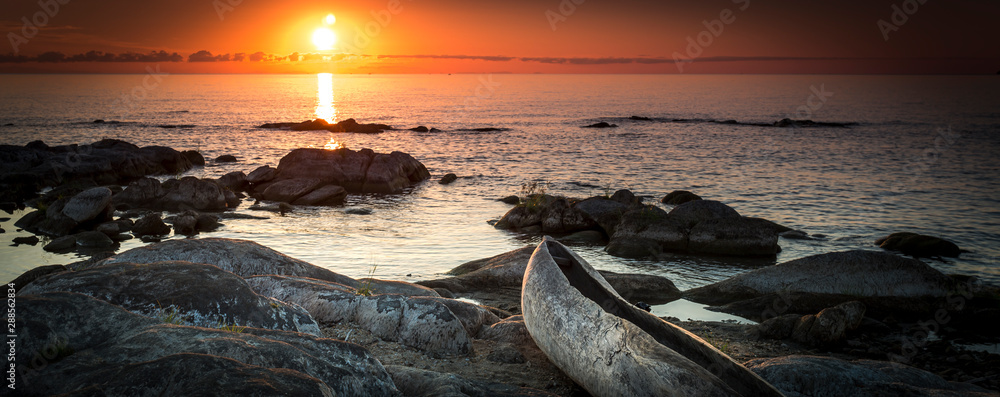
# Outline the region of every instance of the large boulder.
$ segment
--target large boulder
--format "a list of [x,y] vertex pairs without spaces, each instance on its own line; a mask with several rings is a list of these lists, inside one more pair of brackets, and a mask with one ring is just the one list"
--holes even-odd
[[654,206],[646,206],[631,210],[622,215],[621,219],[614,232],[606,249],[609,254],[616,256],[630,258],[638,258],[655,257],[666,251],[685,251],[688,247],[688,231],[682,223],[671,217],[663,210]]
[[605,233],[609,237],[615,233],[615,228],[619,223],[623,215],[630,210],[630,206],[617,201],[602,197],[594,197],[577,202],[573,207],[587,218],[597,224]]
[[[716,283],[686,291],[683,295],[688,299],[709,305],[725,305],[720,309],[753,319],[772,316],[774,312],[811,313],[849,301],[859,301],[865,304],[869,312],[885,315],[925,315],[933,312],[944,299],[960,289],[956,280],[919,261],[883,252],[856,250],[816,255],[750,271]],[[962,293],[972,297],[972,293],[966,290]]]
[[161,182],[152,178],[144,177],[130,183],[124,190],[113,197],[113,201],[116,205],[125,204],[134,207],[141,207],[150,204],[161,197],[165,194]]
[[747,362],[745,366],[789,397],[808,396],[850,397],[861,396],[936,396],[986,396],[995,394],[968,383],[955,383],[946,381],[935,374],[896,363],[869,360],[847,361],[830,357],[802,356],[787,356],[778,358],[756,359]]
[[193,177],[184,177],[179,180],[167,181],[163,185],[167,193],[159,199],[159,208],[171,211],[190,209],[202,211],[207,210],[223,210],[229,207],[222,187],[213,181],[200,179]]
[[78,292],[121,306],[132,312],[160,319],[169,317],[173,323],[212,328],[233,325],[248,327],[284,330],[321,335],[318,325],[304,309],[255,293],[243,278],[214,266],[187,262],[172,261],[147,264],[113,263],[73,272],[64,272],[43,277],[20,289],[20,294],[38,294],[57,291]]
[[720,202],[712,200],[695,200],[679,205],[669,212],[670,217],[674,219],[685,227],[690,228],[703,221],[712,219],[727,218],[737,218],[741,215],[730,207]]
[[248,183],[246,174],[241,171],[235,171],[226,174],[219,178],[217,181],[219,185],[234,192],[239,191],[244,191]]
[[172,240],[124,251],[97,264],[118,263],[153,263],[167,261],[183,261],[213,265],[242,277],[248,277],[258,275],[284,275],[311,278],[328,281],[352,287],[358,287],[358,281],[351,278],[288,256],[252,241],[216,238],[201,238],[195,239]]
[[313,149],[296,149],[280,160],[274,180],[301,179],[319,179],[322,185],[338,185],[352,193],[399,193],[405,188],[429,178],[430,174],[422,164],[409,155],[401,152],[393,152],[389,154],[380,154],[366,148],[358,151],[343,148],[335,150]]
[[227,197],[226,190],[213,180],[205,180],[194,177],[185,177],[178,180],[174,179],[168,180],[162,183],[152,178],[143,178],[129,184],[124,190],[113,197],[113,202],[117,205],[124,204],[134,208],[143,208],[155,210],[180,211],[192,209],[202,211],[219,211],[230,207]]
[[471,352],[472,344],[468,333],[460,319],[445,305],[434,300],[393,294],[367,295],[338,284],[296,277],[271,275],[247,278],[249,285],[260,294],[301,305],[319,321],[326,323],[339,323],[346,322],[360,326],[382,339],[391,340],[422,350],[433,356],[467,355]]
[[250,328],[235,331],[164,324],[161,320],[131,313],[121,307],[81,294],[65,292],[53,292],[36,295],[19,294],[18,307],[32,316],[18,316],[15,325],[18,330],[16,360],[19,364],[18,387],[39,395],[75,394],[116,395],[279,395],[396,396],[398,392],[384,368],[368,351],[357,345],[300,333]]
[[673,191],[665,196],[661,199],[661,203],[672,205],[678,205],[686,203],[691,201],[702,200],[700,196],[689,191],[677,190],[678,191]]
[[[103,218],[107,218],[111,212],[109,207],[111,203],[112,194],[111,190],[105,187],[99,187],[86,190],[72,197],[62,208],[62,214],[80,223],[97,219],[100,215],[104,215]],[[104,219],[98,219],[100,221],[106,220]]]
[[900,232],[891,234],[875,241],[875,245],[885,249],[902,252],[904,254],[917,257],[958,257],[962,251],[957,245],[952,242],[936,237],[906,232]]
[[399,193],[405,188],[429,178],[430,174],[423,165],[408,154],[400,152],[393,152],[388,155],[375,155],[372,159],[366,174],[365,182],[362,187],[362,192],[369,193]]
[[688,237],[688,248],[691,252],[718,255],[747,256],[775,256],[779,251],[778,244],[778,234],[771,222],[761,219],[742,217],[728,217],[722,218],[709,219],[698,223],[692,228]]
[[246,177],[246,182],[254,185],[262,183],[269,182],[274,179],[276,174],[276,170],[268,165],[258,167],[258,168],[249,173]]

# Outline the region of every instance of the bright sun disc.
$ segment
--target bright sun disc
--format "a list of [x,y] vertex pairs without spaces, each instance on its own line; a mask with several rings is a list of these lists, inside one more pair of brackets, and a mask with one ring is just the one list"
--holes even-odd
[[312,37],[313,42],[319,50],[332,50],[337,41],[337,37],[335,33],[331,30],[322,26],[321,28],[316,29]]

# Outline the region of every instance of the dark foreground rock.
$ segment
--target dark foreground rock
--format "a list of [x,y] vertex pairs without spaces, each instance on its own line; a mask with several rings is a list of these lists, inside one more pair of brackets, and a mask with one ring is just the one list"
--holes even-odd
[[[920,261],[882,252],[857,250],[816,255],[747,272],[713,284],[684,292],[684,297],[697,302],[719,306],[721,310],[753,319],[769,318],[777,314],[788,313],[808,314],[849,301],[862,301],[870,315],[878,319],[886,316],[907,317],[932,317],[939,308],[947,308],[955,319],[961,312],[971,316],[977,310],[996,304],[995,289],[977,284],[974,279],[961,279],[947,276]],[[960,296],[962,304],[959,308],[954,305]]]
[[77,395],[252,395],[258,396],[283,394],[306,395],[392,396],[399,393],[384,368],[367,350],[354,344],[297,333],[250,328],[234,331],[164,324],[159,320],[131,313],[118,306],[78,293],[54,292],[37,295],[18,295],[18,306],[32,316],[19,316],[15,325],[19,331],[17,340],[18,388],[39,395],[70,393]]
[[197,239],[173,240],[132,249],[121,253],[95,264],[73,266],[77,271],[94,265],[114,263],[134,263],[138,264],[168,261],[183,261],[213,265],[244,278],[257,275],[285,275],[312,278],[342,284],[353,288],[358,286],[358,281],[351,278],[285,255],[252,241],[215,238],[201,238]]
[[361,294],[355,289],[333,283],[296,277],[278,276],[257,276],[246,280],[258,293],[285,301],[297,303],[316,316],[317,320],[326,323],[352,323],[364,328],[380,338],[399,342],[405,345],[417,348],[436,356],[467,355],[471,350],[470,336],[459,318],[445,305],[432,299],[413,298],[398,294]]
[[38,279],[25,286],[19,286],[21,294],[27,295],[58,291],[82,293],[122,307],[135,313],[155,318],[170,319],[171,323],[211,328],[223,326],[238,326],[292,331],[320,335],[319,326],[304,309],[255,293],[243,278],[214,266],[187,262],[172,261],[146,264],[112,263],[83,270],[51,274]]
[[875,245],[888,250],[898,251],[906,255],[918,257],[958,257],[962,251],[955,243],[936,237],[906,232],[901,232],[897,233],[893,233],[885,237],[876,240]]
[[903,395],[908,396],[985,396],[996,394],[970,384],[949,382],[932,373],[903,365],[882,361],[860,360],[851,362],[831,357],[801,356],[789,356],[776,358],[751,360],[745,366],[780,390],[787,396],[842,396],[846,397]]
[[390,366],[385,367],[391,375],[393,380],[399,387],[404,396],[434,397],[439,396],[555,396],[557,395],[539,390],[521,387],[506,384],[468,380],[454,375],[402,366]]

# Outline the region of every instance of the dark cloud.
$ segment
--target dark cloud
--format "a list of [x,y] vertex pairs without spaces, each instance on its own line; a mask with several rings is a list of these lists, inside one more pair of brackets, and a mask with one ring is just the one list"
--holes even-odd
[[427,59],[449,59],[472,60],[496,61],[501,62],[510,61],[516,59],[515,57],[501,56],[486,56],[464,55],[379,55],[378,58],[404,58]]

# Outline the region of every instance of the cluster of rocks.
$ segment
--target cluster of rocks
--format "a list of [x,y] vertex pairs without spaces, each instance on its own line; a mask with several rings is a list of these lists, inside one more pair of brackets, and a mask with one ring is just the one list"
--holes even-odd
[[[170,241],[130,250],[103,260],[35,268],[11,282],[18,287],[18,307],[31,315],[16,318],[20,386],[40,395],[100,391],[106,394],[146,394],[168,389],[176,393],[268,395],[286,393],[313,395],[551,395],[546,391],[493,382],[491,371],[516,369],[523,372],[555,371],[533,343],[519,311],[520,282],[533,246],[461,265],[450,272],[452,277],[415,284],[375,279],[353,279],[281,254],[249,241],[208,238]],[[777,338],[829,348],[878,312],[867,310],[866,295],[883,299],[940,296],[940,289],[949,287],[948,277],[931,274],[916,261],[873,251],[866,256],[856,253],[822,255],[753,272],[682,294],[689,299],[769,296],[767,291],[830,291],[850,284],[872,289],[856,291],[846,303],[827,295],[821,302],[830,307],[810,316],[792,301],[768,308],[785,312],[753,328],[760,337]],[[744,365],[788,395],[989,395],[988,391],[970,384],[949,382],[938,375],[896,363],[800,355],[751,360]],[[602,272],[612,286],[629,300],[670,301],[683,295],[663,277]],[[475,380],[435,370],[428,365],[395,357],[413,349],[437,362],[450,360],[476,367]],[[476,304],[457,296],[507,305],[512,310]],[[845,274],[825,288],[822,284],[835,273]],[[334,340],[331,326],[349,331]],[[580,389],[560,387],[560,394],[574,394]],[[477,349],[489,349],[489,355],[477,354]]]
[[502,321],[508,312],[442,296],[430,288],[402,282],[368,279],[356,280],[289,257],[249,241],[206,238],[191,240],[175,240],[130,250],[103,260],[36,268],[11,282],[18,287],[18,306],[32,316],[18,316],[17,359],[24,373],[18,377],[20,385],[44,396],[92,389],[110,393],[145,394],[169,386],[172,393],[232,394],[234,390],[249,395],[292,392],[310,395],[401,395],[428,395],[460,385],[469,390],[494,391],[503,390],[513,394],[546,395],[541,391],[469,380],[415,368],[386,368],[374,355],[359,345],[321,337],[320,324],[351,324],[386,340],[394,341],[439,358],[472,355],[474,338],[509,344],[524,341],[523,321]]
[[[949,327],[962,327],[970,331],[984,330],[981,320],[1000,316],[1000,288],[978,282],[975,278],[946,275],[919,260],[877,251],[855,250],[815,255],[750,271],[713,284],[685,291],[683,295],[686,299],[713,306],[718,310],[758,321],[776,321],[767,326],[785,330],[793,319],[806,327],[811,320],[800,316],[817,312],[815,323],[835,318],[847,329],[855,327],[858,314],[876,319],[892,318],[891,322],[910,320],[919,321],[937,317],[940,309],[947,313]],[[786,337],[790,333],[769,331],[764,333]],[[831,308],[855,314],[827,312]],[[788,314],[798,314],[790,318],[780,318]],[[985,330],[990,335],[997,331]]]
[[[379,154],[367,149],[353,151],[345,148],[337,150],[298,149],[283,157],[277,168],[263,166],[247,174],[241,171],[230,172],[217,179],[188,177],[159,180],[146,175],[176,174],[206,163],[204,157],[196,151],[179,152],[165,147],[142,148],[118,140],[103,140],[91,145],[50,147],[40,142],[34,142],[24,147],[0,146],[0,161],[4,166],[0,179],[0,187],[10,188],[2,194],[17,202],[5,202],[2,208],[9,212],[29,205],[38,209],[23,216],[16,224],[20,229],[55,238],[45,248],[51,251],[90,250],[107,251],[116,247],[118,241],[136,237],[154,241],[172,232],[188,236],[215,230],[220,226],[218,213],[238,207],[247,193],[261,200],[300,205],[341,205],[349,193],[397,193],[429,177],[427,170],[419,161],[404,153]],[[47,185],[56,187],[39,197],[36,192]],[[228,155],[217,158],[216,162],[236,161],[235,157]],[[282,213],[292,210],[290,206],[277,208]],[[175,214],[164,219],[160,216],[164,211]],[[121,217],[114,219],[117,210]]]
[[193,167],[192,159],[202,158],[197,152],[182,153],[170,148],[159,146],[140,147],[120,140],[106,139],[87,145],[48,146],[43,141],[35,141],[23,146],[0,145],[0,202],[22,203],[34,197],[39,190],[45,187],[56,186],[72,183],[88,186],[123,184],[140,177],[151,175],[172,175],[181,173]]
[[720,202],[702,199],[690,192],[674,192],[664,197],[663,202],[680,204],[668,212],[654,205],[644,205],[641,199],[628,190],[621,190],[609,197],[595,197],[579,200],[547,195],[534,195],[505,214],[494,226],[500,229],[514,229],[529,233],[545,233],[564,234],[598,229],[610,240],[606,249],[612,255],[630,258],[656,257],[666,252],[684,252],[702,254],[740,256],[774,256],[779,252],[778,235],[791,229],[763,219],[742,216],[736,211]]
[[303,205],[340,205],[348,193],[399,193],[416,183],[428,179],[430,175],[425,166],[408,154],[400,152],[384,154],[365,149],[356,151],[345,148],[334,150],[312,149],[297,149],[282,158],[277,167],[263,166],[254,170],[243,178],[245,189],[254,197],[264,200]]
[[[392,126],[378,123],[358,123],[353,117],[333,124],[323,119],[308,120],[300,123],[289,122],[279,123],[268,123],[258,126],[258,128],[269,129],[282,129],[298,131],[303,131],[324,130],[332,132],[362,133],[369,134],[380,133],[389,130],[396,130]],[[429,128],[425,126],[419,126],[407,129],[411,131],[424,133],[429,132],[441,132],[436,128]]]

